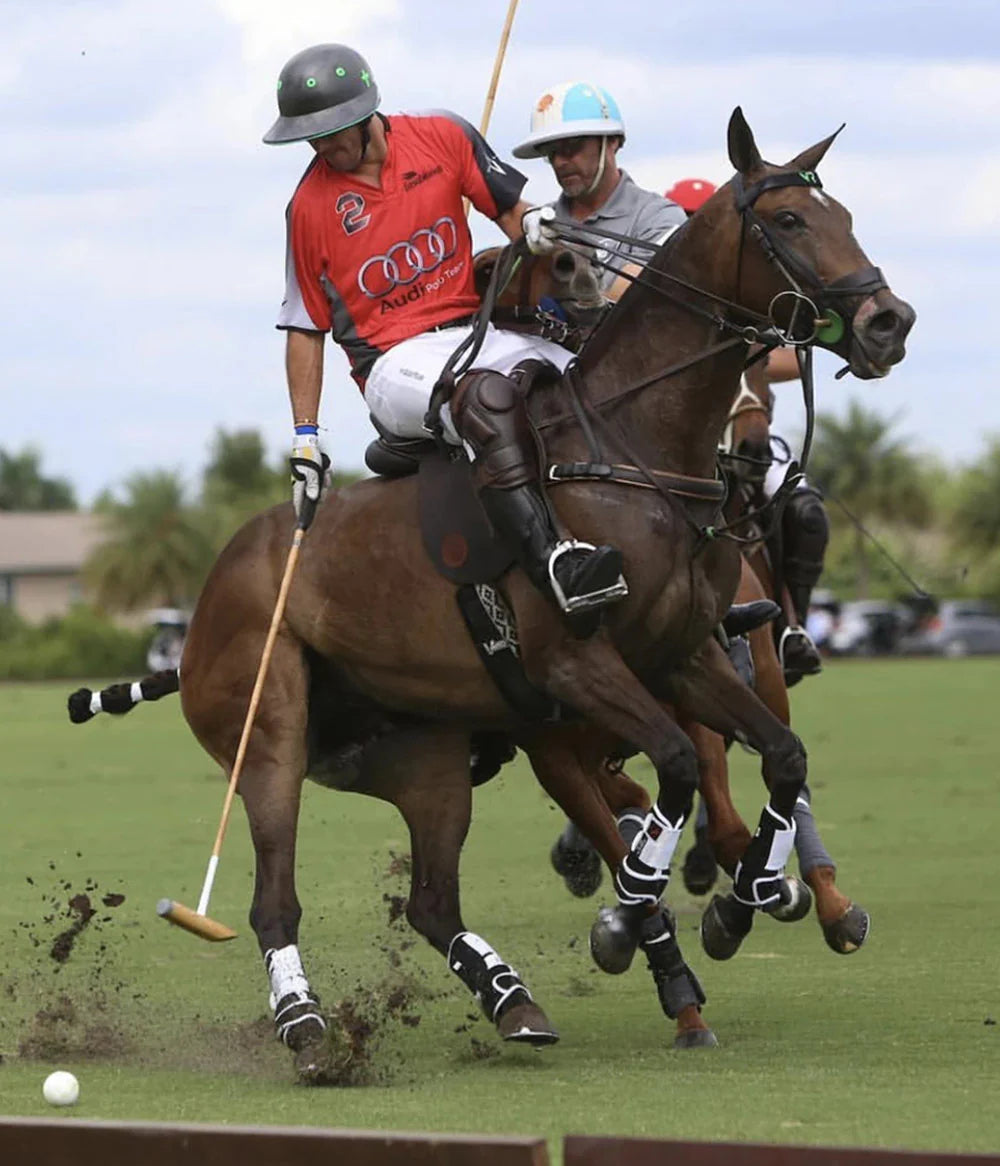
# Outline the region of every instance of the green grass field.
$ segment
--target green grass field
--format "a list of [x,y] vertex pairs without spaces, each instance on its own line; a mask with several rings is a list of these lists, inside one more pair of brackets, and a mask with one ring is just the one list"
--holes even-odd
[[[465,919],[519,969],[563,1035],[559,1046],[539,1052],[503,1047],[436,954],[390,914],[385,896],[405,894],[404,879],[389,872],[393,855],[409,849],[401,822],[389,807],[308,785],[300,836],[299,893],[305,910],[301,943],[308,973],[326,1003],[396,983],[410,984],[409,1023],[387,1018],[373,1060],[375,1085],[313,1091],[294,1084],[289,1056],[268,1035],[265,975],[246,918],[252,886],[252,857],[242,812],[237,809],[223,855],[211,913],[242,932],[233,944],[210,946],[155,919],[155,901],[165,895],[195,905],[225,786],[187,731],[176,700],[75,728],[64,715],[66,685],[0,687],[0,1052],[0,1114],[53,1115],[40,1096],[41,1081],[52,1067],[70,1067],[81,1080],[81,1102],[67,1117],[341,1126],[562,1136],[565,1132],[996,1151],[1000,1146],[1000,918],[997,911],[997,712],[1000,660],[837,663],[793,693],[796,724],[808,747],[817,818],[840,865],[840,884],[873,913],[873,932],[864,950],[847,958],[829,952],[813,916],[794,926],[761,918],[738,957],[726,965],[706,960],[697,942],[698,907],[677,884],[669,893],[681,922],[681,941],[710,998],[706,1012],[722,1047],[677,1054],[642,959],[624,977],[605,977],[591,967],[586,938],[598,901],[573,901],[548,866],[548,849],[561,821],[520,762],[479,792],[463,866]],[[48,955],[52,939],[66,927],[65,902],[89,883],[91,898],[123,892],[125,903],[98,913],[62,966]],[[733,782],[738,804],[754,820],[763,796],[752,757],[735,756]],[[81,1044],[103,1051],[85,1058]]]

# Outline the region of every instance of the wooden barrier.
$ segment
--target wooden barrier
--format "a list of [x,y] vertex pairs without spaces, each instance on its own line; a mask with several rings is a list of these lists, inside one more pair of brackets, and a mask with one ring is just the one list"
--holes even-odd
[[45,1120],[0,1117],[0,1163],[21,1166],[194,1166],[330,1166],[333,1162],[352,1166],[410,1166],[548,1166],[549,1159],[544,1138],[490,1138],[472,1135],[430,1135],[307,1128],[255,1127],[153,1123],[95,1122],[67,1117]]
[[936,1152],[730,1143],[691,1142],[603,1137],[569,1136],[564,1141],[564,1166],[975,1166],[1000,1165],[1000,1155],[958,1154]]

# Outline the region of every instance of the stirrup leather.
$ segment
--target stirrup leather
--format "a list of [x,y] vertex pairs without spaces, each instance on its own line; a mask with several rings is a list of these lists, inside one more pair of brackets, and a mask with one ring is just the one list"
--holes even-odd
[[558,561],[564,554],[574,551],[583,551],[592,552],[598,550],[593,544],[575,540],[563,540],[557,544],[549,556],[547,568],[549,581],[552,592],[561,610],[569,614],[604,605],[625,598],[629,593],[627,584],[621,573],[615,582],[606,587],[577,596],[567,597],[556,576],[555,567]]

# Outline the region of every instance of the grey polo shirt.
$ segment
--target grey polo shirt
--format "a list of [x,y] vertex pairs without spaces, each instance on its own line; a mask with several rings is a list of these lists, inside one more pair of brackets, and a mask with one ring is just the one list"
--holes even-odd
[[[687,220],[685,212],[676,204],[653,192],[644,190],[635,184],[627,172],[621,170],[619,183],[606,202],[583,222],[597,230],[603,227],[616,233],[629,235],[658,244]],[[650,252],[630,248],[611,239],[596,239],[595,257],[619,269],[629,262],[642,263],[650,257]],[[559,219],[573,223],[569,200],[562,193],[553,205]],[[597,266],[596,270],[602,290],[608,290],[616,276],[616,272]]]

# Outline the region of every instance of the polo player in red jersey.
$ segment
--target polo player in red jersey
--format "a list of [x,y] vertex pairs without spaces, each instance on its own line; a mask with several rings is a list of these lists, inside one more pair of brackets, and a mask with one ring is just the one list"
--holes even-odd
[[[479,301],[474,289],[471,236],[463,209],[463,197],[514,240],[523,237],[536,255],[553,250],[550,208],[533,208],[520,197],[526,178],[498,158],[474,127],[449,111],[387,116],[377,112],[380,93],[365,59],[347,46],[326,43],[303,50],[286,63],[278,80],[279,117],[263,139],[270,144],[308,141],[316,155],[302,177],[287,210],[286,292],[277,326],[287,331],[286,368],[294,421],[292,458],[293,498],[298,514],[306,498],[314,506],[321,497],[327,464],[317,433],[325,333],[344,348],[374,421],[384,430],[403,438],[427,437],[424,421],[431,394],[451,353],[468,337]],[[538,480],[539,468],[523,399],[509,375],[517,362],[533,356],[564,370],[573,354],[548,340],[489,327],[472,372],[465,376],[441,414],[445,440],[471,450],[477,494],[492,524],[507,540],[530,579],[567,613],[599,608],[627,595],[619,550],[560,538]]]

